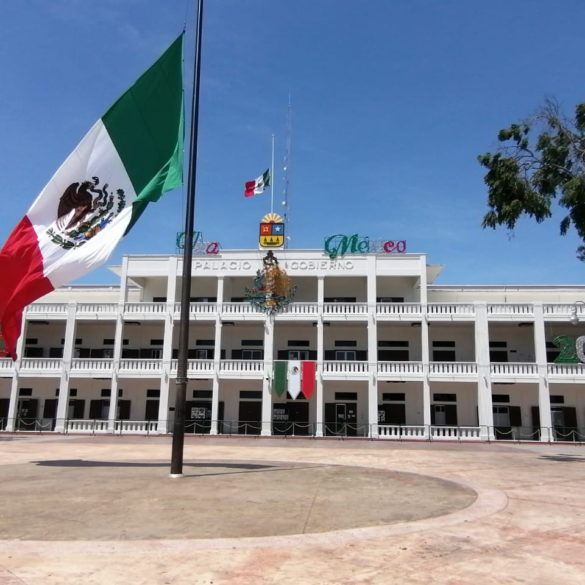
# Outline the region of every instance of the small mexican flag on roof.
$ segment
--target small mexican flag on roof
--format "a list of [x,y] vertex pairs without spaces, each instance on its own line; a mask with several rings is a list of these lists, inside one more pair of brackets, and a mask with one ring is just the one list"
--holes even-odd
[[119,241],[131,228],[150,202],[157,201],[164,193],[182,184],[183,134],[182,55],[182,34],[151,67],[123,94],[93,126],[53,176],[9,237],[0,253],[0,272],[2,279],[0,290],[0,329],[9,355],[16,360],[16,344],[20,334],[23,308],[58,287],[89,273],[107,261]]
[[273,390],[280,397],[286,390],[292,399],[296,399],[301,392],[306,399],[310,399],[315,389],[316,371],[316,362],[312,361],[291,360],[287,361],[278,361],[274,362],[274,375]]

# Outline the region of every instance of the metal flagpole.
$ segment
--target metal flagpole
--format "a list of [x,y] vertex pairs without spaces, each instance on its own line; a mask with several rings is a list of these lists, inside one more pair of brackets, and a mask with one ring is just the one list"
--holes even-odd
[[203,0],[197,0],[197,17],[195,47],[195,58],[193,80],[193,89],[191,109],[190,156],[189,161],[187,199],[185,223],[185,241],[183,257],[183,264],[181,294],[181,313],[179,333],[179,348],[177,374],[170,477],[175,478],[183,476],[183,460],[185,425],[185,414],[186,392],[188,378],[187,374],[189,338],[189,322],[191,287],[194,217],[196,182],[199,99],[203,10]]
[[271,213],[273,213],[274,191],[274,169],[275,167],[274,162],[275,140],[275,136],[276,135],[272,134],[272,146],[271,169],[270,177],[271,191]]

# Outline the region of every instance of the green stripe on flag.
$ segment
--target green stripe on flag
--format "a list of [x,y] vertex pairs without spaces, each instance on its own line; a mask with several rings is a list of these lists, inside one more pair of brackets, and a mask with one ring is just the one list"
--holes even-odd
[[287,361],[275,361],[274,364],[274,374],[273,391],[279,396],[283,394],[286,390],[287,384]]
[[137,196],[134,203],[132,217],[127,233],[149,202],[157,201],[163,193],[179,186],[182,182],[183,140],[184,134],[183,123],[182,56],[183,33],[181,34],[166,51],[111,107],[102,118],[104,124],[129,176]]

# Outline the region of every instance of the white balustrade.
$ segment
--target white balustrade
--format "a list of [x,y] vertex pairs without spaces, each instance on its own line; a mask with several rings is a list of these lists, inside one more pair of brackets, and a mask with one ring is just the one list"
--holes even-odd
[[363,374],[368,372],[368,362],[354,361],[325,361],[323,364],[323,372],[331,374]]
[[535,363],[490,363],[490,373],[495,376],[501,375],[508,376],[533,376],[537,374],[537,367]]
[[64,315],[67,313],[68,305],[65,303],[33,303],[27,307],[26,312],[27,315],[42,314],[57,314]]
[[13,370],[14,364],[13,360],[10,358],[0,358],[0,371],[9,371]]
[[585,318],[585,308],[582,304],[548,303],[543,305],[543,311],[544,315],[549,317],[553,316],[566,318],[568,321],[575,311],[578,317]]
[[77,315],[84,314],[96,315],[101,314],[116,314],[118,310],[118,305],[114,303],[79,303],[77,306]]
[[448,376],[457,375],[473,375],[477,373],[477,366],[475,362],[431,362],[429,365],[429,373],[436,375],[444,375]]
[[61,358],[22,358],[20,365],[20,370],[33,371],[50,371],[55,372],[60,371],[62,362]]
[[214,361],[209,359],[202,359],[200,360],[195,359],[191,360],[188,360],[188,373],[212,373],[214,370]]
[[157,359],[121,359],[119,365],[119,372],[129,372],[142,373],[146,372],[155,373],[159,373],[161,368],[162,361]]
[[432,303],[427,305],[427,313],[429,317],[438,316],[473,316],[475,312],[474,304],[437,303]]
[[487,309],[488,315],[515,316],[533,316],[533,305],[528,303],[519,304],[505,303],[500,303],[498,304],[488,304]]
[[222,360],[220,363],[220,373],[241,374],[264,374],[264,365],[263,361],[251,360]]
[[318,315],[318,307],[317,303],[301,302],[295,302],[291,303],[284,308],[281,313],[283,315],[296,315],[301,316],[305,315],[310,316],[314,316]]
[[378,438],[398,440],[405,439],[413,440],[414,439],[422,440],[427,439],[426,427],[422,425],[421,426],[405,425],[378,425]]
[[585,365],[580,363],[575,363],[571,364],[567,363],[563,364],[558,364],[552,363],[547,365],[548,375],[551,376],[570,377],[581,376],[585,376]]
[[480,440],[480,427],[467,427],[445,426],[431,426],[431,439],[436,440],[461,440],[459,439],[468,440]]
[[108,432],[108,420],[100,419],[101,420],[85,419],[69,419],[66,423],[66,432],[85,433],[104,433]]
[[115,432],[125,434],[141,434],[156,433],[158,430],[158,421],[143,421],[121,420],[115,420]]
[[400,375],[414,375],[423,373],[422,362],[378,362],[377,369],[379,375],[385,374]]
[[96,373],[111,373],[113,365],[113,360],[108,358],[96,359],[98,358],[74,358],[71,363],[71,372],[74,373],[81,372]]
[[421,305],[418,303],[377,303],[376,308],[376,312],[377,316],[394,316],[398,317],[407,316],[421,316]]
[[124,306],[124,312],[128,314],[154,314],[161,315],[166,312],[166,303],[160,302],[142,302],[138,303],[126,303]]
[[225,316],[234,316],[255,315],[260,316],[264,314],[249,302],[229,302],[227,303],[222,303],[220,307],[220,312]]
[[367,315],[368,311],[368,307],[367,303],[325,303],[323,307],[323,316],[344,316]]

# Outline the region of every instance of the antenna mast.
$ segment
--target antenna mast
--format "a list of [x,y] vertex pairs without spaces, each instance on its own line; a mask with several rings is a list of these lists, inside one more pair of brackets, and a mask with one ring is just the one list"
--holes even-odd
[[[288,223],[289,219],[289,200],[290,180],[291,158],[291,147],[292,125],[292,100],[290,90],[289,93],[289,99],[287,112],[286,133],[286,145],[284,158],[283,173],[284,182],[282,207],[284,208],[283,214],[287,232],[290,235],[290,228]],[[285,238],[284,247],[287,248],[290,236]]]

